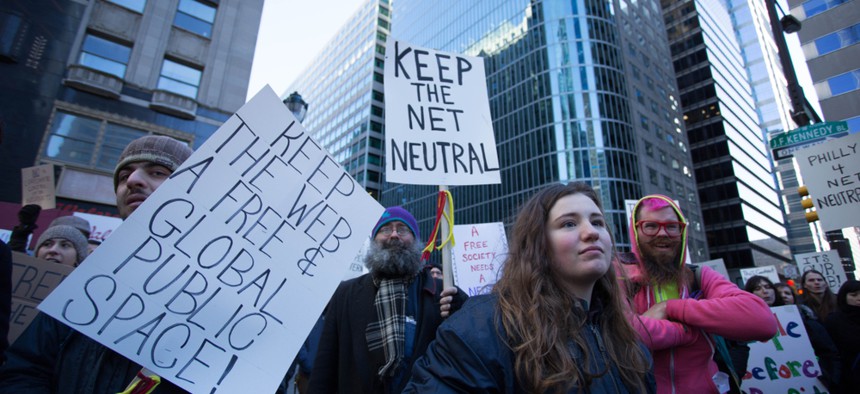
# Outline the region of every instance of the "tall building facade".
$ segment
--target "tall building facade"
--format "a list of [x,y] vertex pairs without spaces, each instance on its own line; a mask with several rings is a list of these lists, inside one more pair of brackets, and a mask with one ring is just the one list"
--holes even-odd
[[846,121],[852,133],[860,131],[860,44],[860,2],[848,0],[788,0],[790,12],[802,22],[802,28],[798,33],[804,56],[821,106],[822,118],[826,121]]
[[[618,247],[629,248],[625,200],[635,200],[647,193],[664,193],[678,200],[691,220],[690,242],[693,260],[706,260],[708,256],[692,167],[669,57],[659,6],[657,2],[579,0],[570,2],[510,0],[506,1],[432,2],[399,0],[393,4],[392,36],[411,44],[484,58],[489,99],[500,164],[502,184],[452,187],[458,223],[511,222],[518,206],[544,185],[559,182],[582,181],[591,183],[601,196]],[[382,201],[384,205],[405,205],[429,227],[435,212],[436,191],[435,187],[383,183]]]
[[[759,124],[766,143],[772,135],[800,127],[791,116],[792,107],[786,78],[780,59],[781,54],[774,35],[768,10],[769,1],[757,0],[725,0],[734,30],[739,43],[746,73],[746,78],[751,87]],[[797,192],[798,182],[793,162],[790,158],[783,160],[772,160],[776,178],[777,190],[780,195],[789,246],[791,254],[815,252],[818,244],[804,215],[805,211],[801,205],[801,198]]]
[[186,142],[193,147],[199,146],[244,103],[262,9],[263,0],[107,0],[67,1],[30,0],[5,2],[0,7],[0,69],[1,79],[0,110],[3,138],[0,148],[0,167],[0,200],[17,205],[21,200],[20,168],[40,164],[54,164],[57,175],[58,206],[89,208],[90,212],[112,213],[115,203],[112,173],[120,153],[129,141],[147,134],[167,135]]
[[[746,59],[754,66],[756,57],[751,54],[757,47],[750,36],[739,40],[742,35],[735,32],[734,27],[739,25],[729,12],[726,3],[718,0],[661,0],[672,54],[696,176],[711,258],[723,258],[728,269],[768,265],[780,265],[791,262],[783,213],[761,124],[764,119],[775,125],[777,117],[757,112],[757,101],[766,102],[765,97],[756,97],[758,81],[750,82]],[[758,68],[768,67],[769,62],[761,61]],[[759,23],[752,23],[749,28],[762,28]]]
[[298,91],[310,107],[302,124],[345,168],[373,197],[379,199],[382,186],[383,156],[384,99],[383,76],[385,45],[390,30],[391,18],[390,6],[387,0],[368,0],[363,4],[284,93],[284,99],[291,92]]

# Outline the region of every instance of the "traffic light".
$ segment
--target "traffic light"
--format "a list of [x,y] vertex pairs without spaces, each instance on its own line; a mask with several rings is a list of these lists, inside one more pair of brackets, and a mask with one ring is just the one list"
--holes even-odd
[[[801,206],[805,209],[815,209],[812,199],[809,195],[808,188],[805,186],[798,187],[798,192],[802,199],[801,202]],[[810,223],[820,220],[816,211],[805,212],[806,221]]]

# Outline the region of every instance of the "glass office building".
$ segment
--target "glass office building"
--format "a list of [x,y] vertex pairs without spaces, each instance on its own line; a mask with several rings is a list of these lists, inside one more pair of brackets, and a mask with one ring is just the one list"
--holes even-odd
[[732,18],[723,2],[715,0],[680,1],[662,0],[662,6],[673,59],[696,176],[711,257],[723,259],[729,269],[786,263],[791,261],[783,215],[771,168],[770,160],[756,108],[753,87],[748,80],[741,46],[733,29]]
[[[508,1],[427,1],[399,0],[393,4],[392,35],[411,44],[484,58],[491,112],[500,161],[502,184],[452,187],[458,223],[510,222],[519,205],[541,187],[554,182],[587,181],[600,193],[617,243],[623,250],[629,247],[624,200],[636,200],[646,193],[659,192],[676,198],[692,220],[690,236],[693,260],[707,260],[707,252],[690,157],[679,108],[659,6],[656,2],[578,0],[570,2],[512,0]],[[436,187],[383,183],[382,201],[384,205],[404,205],[422,219],[422,226],[430,226],[435,211]]]
[[284,93],[283,98],[296,90],[310,104],[303,125],[345,168],[373,197],[379,199],[382,179],[384,104],[383,72],[385,45],[390,29],[390,7],[387,0],[366,1]]
[[114,214],[115,197],[112,174],[121,151],[131,140],[147,134],[167,135],[196,147],[203,143],[219,126],[244,104],[263,4],[262,0],[176,0],[170,1],[132,0],[53,1],[35,0],[3,3],[0,7],[0,67],[2,92],[0,96],[4,141],[0,147],[1,199],[19,207],[21,199],[20,169],[38,164],[53,164],[58,174],[57,185],[58,206],[95,213]]

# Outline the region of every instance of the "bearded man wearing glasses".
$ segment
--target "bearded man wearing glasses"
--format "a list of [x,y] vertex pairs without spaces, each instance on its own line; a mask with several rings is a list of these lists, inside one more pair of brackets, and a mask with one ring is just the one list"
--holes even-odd
[[635,314],[631,314],[632,324],[652,352],[658,393],[724,393],[729,385],[729,376],[719,371],[713,359],[714,349],[718,348],[713,334],[735,341],[763,341],[772,338],[777,329],[776,321],[765,303],[754,294],[746,292],[707,266],[698,267],[695,272],[685,264],[687,249],[687,222],[678,206],[670,198],[660,195],[649,195],[639,200],[634,208],[629,230],[634,260],[621,265],[624,288],[628,291]]

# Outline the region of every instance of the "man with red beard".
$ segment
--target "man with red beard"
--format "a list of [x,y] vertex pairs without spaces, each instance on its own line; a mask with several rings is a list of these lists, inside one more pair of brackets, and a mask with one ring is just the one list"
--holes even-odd
[[[47,315],[40,312],[7,352],[8,360],[0,369],[0,393],[122,393],[142,370],[141,366]],[[183,143],[167,136],[143,136],[131,142],[122,153],[114,172],[114,180],[118,211],[124,220],[157,189],[192,153],[191,149]],[[163,381],[149,393],[156,394],[185,392],[168,381]]]
[[670,198],[660,195],[650,195],[639,200],[634,208],[629,230],[633,253],[638,260],[623,266],[635,314],[632,322],[642,339],[652,352],[658,393],[719,393],[717,385],[728,389],[728,376],[720,372],[713,358],[715,345],[710,333],[738,341],[768,340],[775,335],[777,328],[776,322],[767,305],[758,297],[741,289],[705,265],[695,273],[685,265],[686,253],[687,223],[679,207]]
[[409,212],[399,206],[387,208],[372,231],[372,241],[365,263],[370,273],[341,283],[329,303],[309,386],[309,393],[400,393],[410,378],[413,362],[423,355],[444,318],[460,307],[467,297],[455,287],[442,290],[442,281],[431,276],[428,270],[422,270],[420,239],[417,222]]

